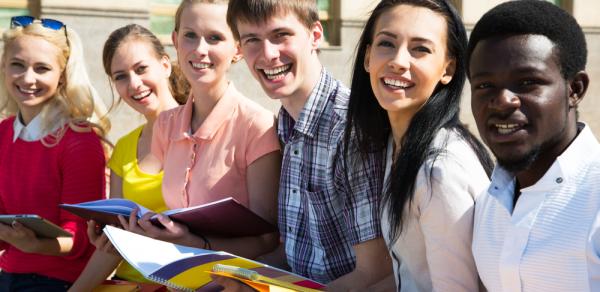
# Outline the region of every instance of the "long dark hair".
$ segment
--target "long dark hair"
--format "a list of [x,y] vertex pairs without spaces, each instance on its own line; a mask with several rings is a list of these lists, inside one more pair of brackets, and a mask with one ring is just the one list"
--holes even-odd
[[493,167],[493,163],[484,147],[459,121],[460,97],[466,78],[464,61],[467,39],[465,28],[456,10],[446,0],[382,0],[374,9],[365,26],[357,48],[353,72],[345,138],[346,143],[356,142],[361,153],[384,152],[391,129],[387,113],[378,103],[371,86],[369,74],[364,67],[367,47],[372,43],[375,26],[380,16],[397,5],[404,4],[428,8],[444,17],[448,27],[447,47],[449,58],[455,59],[456,69],[451,82],[446,85],[439,83],[428,100],[412,119],[401,143],[401,151],[393,163],[388,185],[384,187],[383,202],[389,212],[391,245],[402,232],[405,219],[405,206],[412,202],[416,177],[425,160],[436,158],[444,149],[431,147],[431,143],[441,128],[452,130],[471,146],[489,176]]

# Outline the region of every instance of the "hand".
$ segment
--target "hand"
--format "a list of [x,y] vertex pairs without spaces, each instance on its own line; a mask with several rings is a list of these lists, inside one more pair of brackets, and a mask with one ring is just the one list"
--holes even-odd
[[36,252],[39,241],[34,232],[16,221],[13,221],[11,225],[1,224],[0,222],[0,239],[5,242],[24,252],[28,253],[32,253]]
[[[127,230],[156,239],[177,243],[185,242],[190,233],[187,226],[172,221],[169,217],[162,214],[148,213],[144,214],[139,220],[135,220],[137,214],[137,210],[134,210],[131,215],[128,221],[120,216],[119,219],[125,228]],[[165,228],[156,227],[150,220],[155,214],[159,221]]]
[[211,275],[212,278],[215,283],[223,287],[223,292],[255,292],[258,291],[254,289],[240,281],[225,277],[216,275]]
[[106,253],[114,254],[115,255],[119,255],[117,251],[112,244],[106,235],[102,231],[100,227],[94,220],[87,221],[87,234],[91,243],[96,247],[96,249]]

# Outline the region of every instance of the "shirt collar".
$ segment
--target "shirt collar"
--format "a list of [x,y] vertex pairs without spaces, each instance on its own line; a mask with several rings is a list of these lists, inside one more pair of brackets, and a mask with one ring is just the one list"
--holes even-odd
[[21,121],[21,115],[22,114],[18,113],[14,121],[13,126],[14,131],[13,140],[13,144],[19,138],[25,141],[30,142],[37,141],[43,138],[42,119],[40,114],[36,115],[29,123],[28,125],[24,125]]
[[290,137],[290,130],[292,126],[294,130],[308,136],[313,137],[318,127],[320,117],[327,108],[326,104],[330,101],[330,97],[335,96],[339,87],[338,82],[323,68],[321,71],[319,80],[309,96],[299,116],[297,121],[294,121],[287,111],[282,107],[279,112],[278,129],[279,137]]
[[223,95],[203,122],[201,126],[191,136],[191,123],[192,117],[194,96],[191,94],[182,110],[182,118],[178,120],[179,124],[175,127],[176,131],[172,134],[171,139],[176,141],[192,137],[191,138],[206,140],[211,140],[215,135],[220,127],[233,116],[235,107],[238,103],[239,93],[231,81]]
[[[600,147],[589,126],[583,123],[578,123],[578,128],[582,129],[574,140],[556,160],[537,183],[521,190],[523,191],[545,191],[553,188],[570,180],[579,175],[580,171],[591,161],[590,156],[600,154]],[[493,172],[490,186],[488,192],[496,197],[500,197],[504,194],[514,194],[515,180],[514,175],[497,164]]]

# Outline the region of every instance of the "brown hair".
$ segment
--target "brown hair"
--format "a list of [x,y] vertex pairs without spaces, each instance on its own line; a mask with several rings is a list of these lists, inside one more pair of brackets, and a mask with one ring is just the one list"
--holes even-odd
[[182,14],[184,9],[191,5],[200,3],[213,4],[226,4],[230,1],[226,0],[183,0],[178,7],[175,14],[175,23],[174,30],[175,32],[179,32],[180,23]]
[[[159,59],[165,57],[170,58],[161,42],[153,33],[143,26],[136,24],[129,24],[114,31],[110,34],[104,45],[102,59],[105,72],[108,76],[111,76],[111,66],[114,55],[121,44],[129,40],[139,40],[147,42],[151,47],[155,55]],[[174,99],[180,104],[184,104],[186,102],[189,92],[189,85],[185,79],[181,75],[181,71],[178,66],[173,68],[171,74],[169,77],[169,86]]]
[[227,15],[227,21],[237,41],[240,36],[237,27],[237,22],[241,22],[255,24],[263,24],[273,17],[290,13],[293,13],[307,29],[311,29],[315,22],[319,21],[318,9],[316,0],[230,0]]

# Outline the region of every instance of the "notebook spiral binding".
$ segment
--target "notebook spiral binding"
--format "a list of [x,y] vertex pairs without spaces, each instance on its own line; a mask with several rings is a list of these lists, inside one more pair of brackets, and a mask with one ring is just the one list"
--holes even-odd
[[155,276],[150,275],[148,278],[149,279],[160,284],[167,286],[171,288],[176,289],[179,291],[188,292],[195,292],[196,290],[189,288],[181,286],[180,286],[169,281]]

